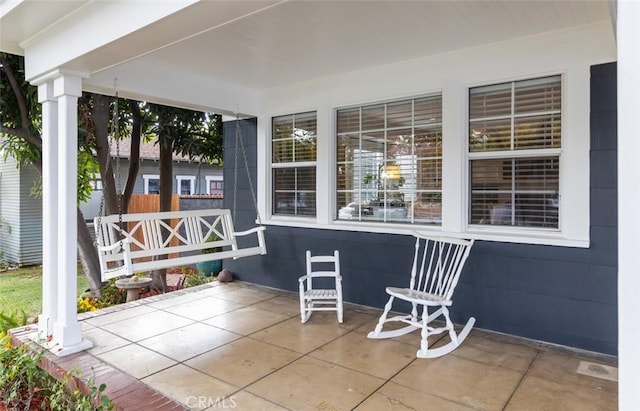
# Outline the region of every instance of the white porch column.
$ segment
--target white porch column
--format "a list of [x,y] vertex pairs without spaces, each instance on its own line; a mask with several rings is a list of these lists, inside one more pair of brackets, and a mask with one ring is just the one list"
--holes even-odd
[[640,116],[640,51],[637,46],[640,39],[640,2],[621,0],[617,2],[617,32],[618,54],[617,73],[618,141],[618,342],[619,378],[619,409],[623,411],[637,409],[640,402],[640,350],[638,346],[640,338],[637,316],[640,311],[640,269],[638,269],[638,235],[640,231],[640,163],[638,159],[640,152],[640,133],[638,127],[638,116]]
[[58,138],[58,108],[57,99],[54,98],[53,81],[47,81],[38,85],[38,100],[42,105],[42,188],[43,260],[42,279],[43,283],[42,298],[42,310],[38,322],[38,338],[44,339],[53,334],[53,325],[57,318],[58,295],[57,258],[58,253],[57,246],[58,241],[57,236],[58,201],[57,196]]
[[54,89],[54,95],[58,100],[58,223],[57,227],[58,257],[57,265],[58,285],[58,297],[57,316],[54,325],[53,339],[50,343],[50,348],[53,353],[59,356],[65,356],[91,347],[91,342],[82,338],[80,325],[77,320],[77,151],[78,147],[77,140],[77,101],[82,92],[81,78],[74,75],[62,74],[53,79]]

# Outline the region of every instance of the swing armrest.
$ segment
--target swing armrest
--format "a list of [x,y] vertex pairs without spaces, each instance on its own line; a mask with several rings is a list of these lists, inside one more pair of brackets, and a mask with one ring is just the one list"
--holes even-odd
[[[98,250],[101,252],[107,252],[112,251],[119,248],[120,246],[120,241],[118,241],[113,244],[104,246],[98,246]],[[129,238],[126,238],[122,240],[122,248],[125,250],[129,251],[131,242]]]
[[260,231],[264,231],[266,227],[262,226],[258,226],[260,227],[255,227],[248,230],[238,232],[234,232],[234,236],[245,236],[250,234],[259,232]]

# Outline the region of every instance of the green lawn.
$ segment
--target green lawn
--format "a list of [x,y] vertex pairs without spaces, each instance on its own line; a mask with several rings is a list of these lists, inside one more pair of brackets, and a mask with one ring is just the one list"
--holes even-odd
[[[42,303],[42,266],[33,266],[31,267],[23,267],[15,270],[0,272],[0,312],[8,312],[14,310],[24,310],[28,317],[36,316],[41,311]],[[88,287],[88,282],[81,270],[79,270],[78,281],[78,295],[82,294]]]

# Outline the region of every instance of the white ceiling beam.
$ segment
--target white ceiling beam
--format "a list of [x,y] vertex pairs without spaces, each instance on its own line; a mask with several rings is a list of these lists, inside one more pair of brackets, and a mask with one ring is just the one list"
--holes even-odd
[[[142,1],[120,2],[101,0],[96,0],[80,8],[21,43],[20,47],[25,50],[25,63],[27,80],[36,77],[79,57],[133,33],[148,25],[158,21],[187,7],[199,1],[191,0],[153,2]],[[73,69],[83,71],[90,71],[90,67],[73,67]]]

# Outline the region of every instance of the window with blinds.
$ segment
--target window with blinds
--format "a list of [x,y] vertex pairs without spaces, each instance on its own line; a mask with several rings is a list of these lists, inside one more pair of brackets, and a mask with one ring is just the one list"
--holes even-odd
[[561,149],[561,75],[473,88],[469,92],[469,135],[470,205],[469,219],[471,224],[478,224],[548,228],[559,228],[559,168]]
[[438,94],[423,97],[337,110],[337,220],[430,224],[441,224],[442,184],[442,97]]
[[271,157],[273,201],[272,209],[274,215],[316,216],[316,158],[317,136],[317,120],[315,111],[276,117],[272,118],[272,136]]

